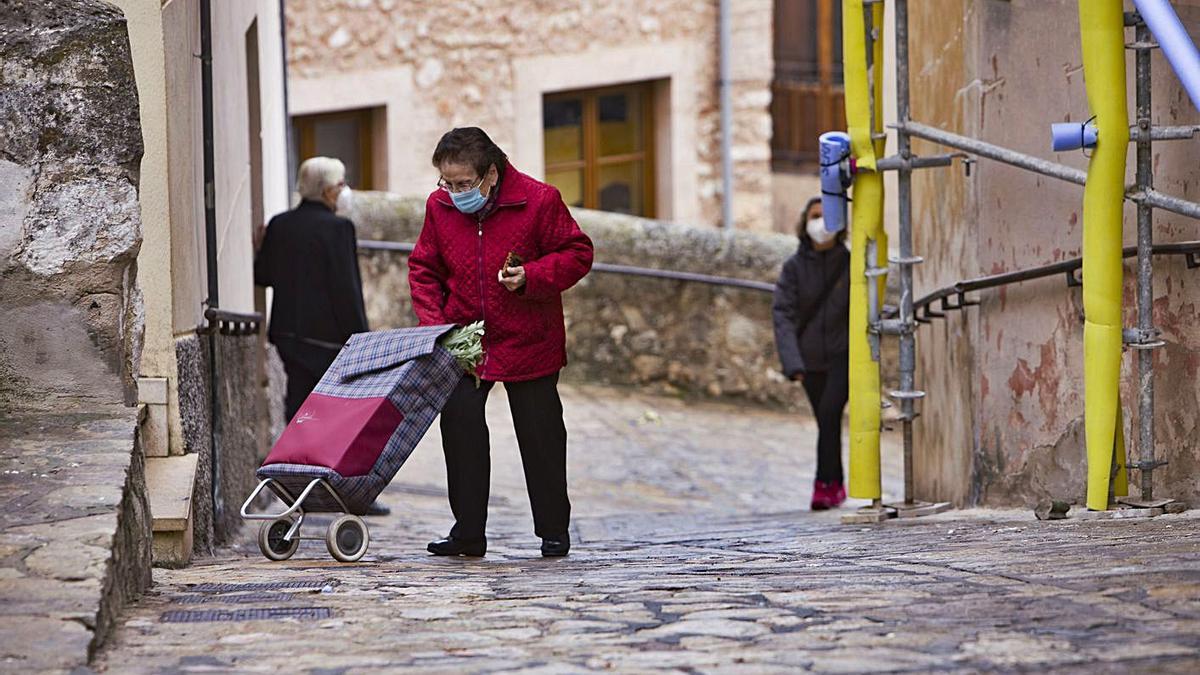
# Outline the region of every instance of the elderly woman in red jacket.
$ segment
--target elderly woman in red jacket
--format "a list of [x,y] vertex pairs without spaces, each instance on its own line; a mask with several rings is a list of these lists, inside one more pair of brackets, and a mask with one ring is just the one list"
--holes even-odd
[[490,481],[490,452],[484,405],[495,382],[505,383],[542,555],[554,558],[568,553],[570,508],[566,480],[566,431],[557,387],[559,371],[566,365],[565,334],[561,294],[589,273],[593,257],[592,243],[573,220],[557,189],[517,171],[504,153],[480,128],[468,127],[448,131],[439,142],[431,160],[441,175],[437,189],[427,199],[424,225],[410,260],[409,278],[414,308],[421,325],[484,323],[484,358],[476,370],[481,383],[466,375],[441,413],[441,429],[448,476],[449,501],[456,522],[446,538],[429,543],[428,550],[435,555],[483,556],[486,551],[485,530]]

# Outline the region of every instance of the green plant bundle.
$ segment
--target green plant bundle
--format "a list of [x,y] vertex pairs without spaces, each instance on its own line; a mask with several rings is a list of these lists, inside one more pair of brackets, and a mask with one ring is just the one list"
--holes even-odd
[[454,329],[440,339],[439,344],[453,355],[459,366],[467,373],[475,376],[477,386],[480,384],[476,369],[483,357],[482,338],[485,332],[483,322],[479,321],[468,325]]

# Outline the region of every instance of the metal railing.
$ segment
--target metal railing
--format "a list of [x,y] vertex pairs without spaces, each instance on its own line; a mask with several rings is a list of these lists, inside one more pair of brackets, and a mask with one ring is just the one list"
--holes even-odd
[[[933,319],[944,318],[947,311],[961,310],[965,307],[979,305],[978,301],[967,297],[968,293],[994,288],[1016,283],[1066,274],[1068,286],[1080,286],[1082,281],[1074,273],[1082,267],[1082,258],[1071,259],[1027,269],[962,280],[924,295],[913,302],[915,319],[920,323],[931,324]],[[1180,255],[1185,256],[1187,269],[1200,268],[1200,240],[1152,245],[1153,256],[1167,256]],[[1123,248],[1123,258],[1135,258],[1139,252],[1136,245]],[[898,308],[890,307],[882,314],[886,320],[898,316]]]
[[203,334],[217,334],[235,336],[259,334],[264,319],[261,313],[246,313],[234,312],[217,308],[207,308],[203,314],[208,324],[197,330]]
[[[593,272],[677,281],[690,282],[739,289],[773,293],[776,285],[768,282],[675,270],[670,270],[597,262],[592,265]],[[408,242],[395,242],[376,240],[358,240],[359,250],[411,253],[416,245]]]

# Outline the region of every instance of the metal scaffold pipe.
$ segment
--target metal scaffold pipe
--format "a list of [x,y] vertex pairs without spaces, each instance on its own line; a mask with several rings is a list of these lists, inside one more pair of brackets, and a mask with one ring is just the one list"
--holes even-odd
[[[915,387],[915,333],[912,329],[913,317],[913,289],[912,206],[911,202],[912,168],[903,165],[898,172],[897,192],[898,200],[900,297],[899,318],[901,323],[900,340],[900,391],[909,394],[900,397],[903,438],[905,504],[911,505],[914,500],[913,451],[913,420],[915,416],[915,402],[913,394]],[[908,122],[910,115],[908,56],[908,0],[898,0],[895,4],[895,16],[897,115],[899,122]],[[897,134],[898,151],[902,161],[911,159],[910,135],[900,130]]]
[[[1137,349],[1138,405],[1138,465],[1140,472],[1140,496],[1143,501],[1153,500],[1153,471],[1155,467],[1154,394],[1153,352],[1148,348]],[[1153,321],[1153,207],[1143,200],[1137,206],[1137,321],[1139,336],[1143,344],[1153,344],[1157,336]],[[1146,133],[1151,127],[1151,61],[1149,48],[1139,48],[1136,52],[1135,68],[1136,94],[1136,129],[1140,132],[1136,136],[1136,183],[1139,190],[1145,191],[1153,188],[1152,151],[1152,134]],[[1135,30],[1135,41],[1140,44],[1150,42],[1150,32],[1144,21],[1138,21]]]
[[[898,131],[902,130],[912,136],[957,149],[972,155],[989,159],[1078,185],[1086,185],[1087,172],[973,138],[967,137],[914,121],[893,124]],[[1200,220],[1200,204],[1149,189],[1141,190],[1135,185],[1126,190],[1125,198],[1136,203],[1144,202],[1153,207]]]

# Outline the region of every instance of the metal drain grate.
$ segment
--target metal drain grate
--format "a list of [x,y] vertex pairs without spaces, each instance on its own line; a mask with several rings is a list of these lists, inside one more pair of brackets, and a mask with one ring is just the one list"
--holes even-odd
[[177,604],[197,604],[220,603],[238,604],[261,603],[284,603],[304,595],[285,593],[244,593],[228,595],[214,595],[188,594],[172,596],[171,602]]
[[236,583],[205,583],[181,590],[191,593],[224,593],[294,589],[320,590],[327,586],[336,584],[335,580],[317,579],[297,580],[272,582]]
[[274,607],[272,608],[251,608],[235,610],[172,610],[164,612],[159,619],[164,623],[232,622],[288,619],[315,620],[333,617],[331,608],[315,607]]

